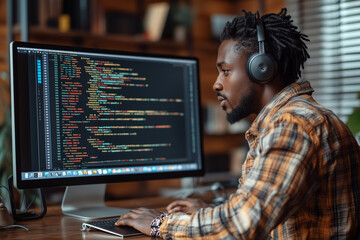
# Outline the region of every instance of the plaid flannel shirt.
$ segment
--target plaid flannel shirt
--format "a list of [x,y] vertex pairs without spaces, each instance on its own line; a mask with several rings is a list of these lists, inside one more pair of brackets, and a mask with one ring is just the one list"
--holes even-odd
[[212,208],[203,208],[193,214],[175,213],[166,218],[160,228],[160,234],[165,239],[317,239],[356,239],[360,233],[360,213],[359,209],[360,193],[360,153],[358,144],[349,130],[332,112],[319,105],[311,96],[313,90],[308,82],[291,84],[275,96],[264,108],[257,117],[246,134],[250,149],[243,165],[243,172],[238,189],[229,199],[226,203]]

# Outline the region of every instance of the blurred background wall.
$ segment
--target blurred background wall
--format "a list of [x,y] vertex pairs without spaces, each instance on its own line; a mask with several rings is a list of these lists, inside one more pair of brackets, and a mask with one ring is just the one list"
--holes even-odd
[[[11,172],[11,128],[9,112],[10,105],[8,45],[10,40],[22,40],[34,42],[150,53],[192,56],[199,58],[200,64],[201,103],[203,108],[204,130],[204,149],[207,173],[201,182],[222,181],[235,187],[237,178],[241,173],[241,165],[246,153],[247,145],[244,139],[244,134],[253,118],[251,117],[231,126],[226,121],[223,113],[212,90],[212,85],[218,75],[215,66],[220,33],[225,23],[236,15],[242,14],[242,9],[254,12],[258,10],[261,14],[280,11],[282,7],[287,7],[296,24],[311,40],[308,44],[311,60],[304,66],[303,79],[311,81],[316,91],[315,97],[324,105],[333,110],[346,122],[352,118],[355,135],[358,119],[353,113],[360,105],[358,94],[360,90],[360,42],[360,1],[348,0],[335,1],[325,0],[151,0],[0,0],[0,174],[2,183]],[[109,198],[120,198],[124,196],[155,195],[161,187],[180,187],[180,180],[164,181],[155,181],[126,183],[125,187],[109,183],[107,191]]]
[[[200,61],[200,71],[202,104],[204,113],[204,150],[207,164],[207,172],[211,175],[208,181],[228,181],[230,172],[238,176],[240,172],[240,167],[244,157],[244,132],[249,124],[247,120],[235,126],[229,126],[224,117],[211,87],[216,78],[217,74],[215,67],[219,35],[225,23],[236,15],[241,14],[242,9],[254,11],[258,10],[262,13],[278,11],[284,6],[284,0],[224,0],[220,1],[206,0],[94,0],[0,0],[0,142],[1,152],[0,156],[2,183],[11,172],[11,128],[9,112],[10,105],[8,43],[13,40],[18,40],[34,42],[140,52],[190,56],[197,56]],[[120,198],[124,196],[153,195],[158,193],[160,187],[180,187],[180,180],[166,181],[155,181],[126,183],[124,188],[117,184],[109,184],[107,192],[109,198]],[[56,197],[52,197],[54,202],[58,201]],[[51,202],[52,196],[48,196]]]

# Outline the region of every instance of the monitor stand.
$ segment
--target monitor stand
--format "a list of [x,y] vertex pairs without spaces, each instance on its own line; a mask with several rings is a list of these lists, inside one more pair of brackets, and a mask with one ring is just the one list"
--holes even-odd
[[109,207],[105,205],[105,196],[106,184],[95,184],[91,185],[67,186],[64,194],[61,208],[63,213],[67,215],[85,220],[89,220],[94,219],[112,217],[118,217],[123,214],[129,211],[131,209],[117,208],[113,207]]

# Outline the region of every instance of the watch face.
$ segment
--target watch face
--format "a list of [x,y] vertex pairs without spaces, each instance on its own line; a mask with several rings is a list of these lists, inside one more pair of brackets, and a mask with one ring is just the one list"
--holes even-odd
[[155,218],[151,223],[151,227],[159,227],[161,223],[161,221],[159,217]]

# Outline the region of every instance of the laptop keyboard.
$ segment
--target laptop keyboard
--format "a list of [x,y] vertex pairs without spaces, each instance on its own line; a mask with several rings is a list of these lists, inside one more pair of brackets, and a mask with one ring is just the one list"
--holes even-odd
[[94,228],[103,231],[113,234],[121,236],[130,236],[135,235],[142,234],[141,232],[130,226],[115,226],[115,222],[119,219],[117,218],[110,218],[112,219],[95,220],[97,221],[85,222],[83,224],[83,229],[85,230],[90,228]]
[[117,218],[113,218],[115,219],[108,219],[100,220],[92,221],[91,224],[95,226],[102,227],[106,227],[106,228],[110,227],[114,227],[115,226],[115,222],[119,219]]

